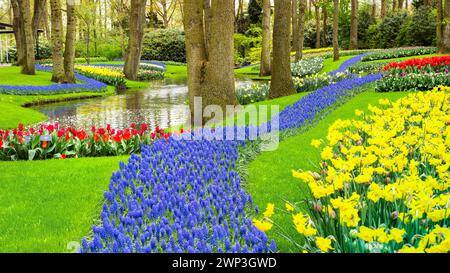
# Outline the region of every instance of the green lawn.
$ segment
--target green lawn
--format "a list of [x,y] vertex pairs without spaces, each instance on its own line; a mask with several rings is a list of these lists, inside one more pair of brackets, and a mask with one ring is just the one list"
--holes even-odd
[[338,61],[333,61],[333,58],[329,58],[325,59],[323,69],[320,71],[323,73],[328,73],[333,71],[337,69],[341,66],[342,63],[351,58],[356,57],[353,55],[351,56],[341,56]]
[[0,162],[0,252],[67,252],[67,244],[72,241],[81,242],[82,237],[89,235],[95,219],[99,217],[104,193],[108,187],[111,175],[118,167],[119,161],[125,161],[129,157],[112,157],[110,158],[87,158],[79,159],[24,162]]
[[48,119],[45,115],[37,111],[19,106],[18,105],[2,102],[0,102],[0,105],[2,112],[0,116],[0,128],[5,129],[18,127],[16,126],[20,123],[27,124],[32,124]]
[[261,77],[259,75],[260,70],[259,72],[260,65],[259,64],[255,65],[247,66],[246,67],[235,69],[234,71],[237,78],[247,79],[258,80],[264,80],[266,81],[271,79],[271,76],[267,76]]
[[[290,216],[283,213],[279,210],[285,210],[285,200],[293,202],[302,202],[308,195],[306,186],[300,181],[292,177],[291,171],[300,169],[309,170],[317,169],[320,158],[319,151],[310,145],[312,139],[326,139],[327,130],[332,123],[338,119],[348,119],[355,118],[355,109],[366,110],[369,103],[377,106],[379,98],[387,98],[395,100],[409,94],[405,92],[377,93],[370,89],[352,99],[344,105],[340,106],[311,129],[304,133],[293,137],[288,138],[280,143],[279,148],[275,151],[262,153],[254,161],[249,164],[249,179],[246,185],[246,190],[253,198],[254,203],[264,210],[267,203],[272,202],[279,209],[273,219],[277,224],[281,225],[289,236],[297,241],[303,240],[296,232],[293,226]],[[268,236],[276,240],[278,250],[282,252],[289,252],[296,250],[291,248],[292,244],[279,234],[279,229],[275,228],[268,232]]]
[[20,67],[14,66],[9,67],[4,67],[0,68],[0,85],[24,85],[39,86],[43,86],[47,85],[54,84],[51,80],[51,73],[40,71],[36,71],[36,75],[24,75],[20,73]]

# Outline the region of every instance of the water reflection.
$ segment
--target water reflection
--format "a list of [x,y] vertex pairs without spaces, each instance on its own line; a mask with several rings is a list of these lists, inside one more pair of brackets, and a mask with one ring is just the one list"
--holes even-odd
[[[167,82],[154,83],[149,89],[100,98],[41,105],[33,107],[33,108],[43,113],[49,117],[49,122],[53,122],[57,121],[63,126],[72,126],[88,128],[93,125],[100,127],[110,124],[115,128],[127,128],[132,122],[139,124],[143,122],[148,123],[151,129],[158,125],[164,128],[184,124],[187,120],[187,116],[188,106],[185,104],[188,97],[188,92],[186,84]],[[249,84],[249,80],[239,80],[237,84]]]

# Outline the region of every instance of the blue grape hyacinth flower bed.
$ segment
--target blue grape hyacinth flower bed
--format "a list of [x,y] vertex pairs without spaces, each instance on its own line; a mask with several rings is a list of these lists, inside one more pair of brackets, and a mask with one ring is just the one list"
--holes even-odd
[[[8,85],[0,85],[0,94],[25,95],[46,95],[63,94],[70,93],[93,92],[107,92],[107,85],[103,83],[85,76],[75,73],[75,78],[82,83],[78,84],[52,84],[44,86],[24,86],[18,85],[14,86]],[[36,70],[48,72],[52,72],[52,67],[44,66],[37,64],[36,66]]]

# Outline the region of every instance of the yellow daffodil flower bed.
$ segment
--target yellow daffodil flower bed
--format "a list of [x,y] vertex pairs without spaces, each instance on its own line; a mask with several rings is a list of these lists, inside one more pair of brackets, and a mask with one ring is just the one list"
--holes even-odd
[[[311,144],[318,148],[325,145],[321,151],[320,173],[308,171],[293,171],[293,176],[307,184],[311,192],[312,200],[307,200],[308,214],[303,213],[293,204],[287,203],[285,212],[290,216],[297,231],[305,236],[304,244],[294,243],[301,251],[316,252],[381,252],[385,253],[406,252],[450,252],[450,174],[450,91],[450,87],[439,87],[430,92],[414,93],[394,103],[387,100],[380,100],[381,108],[369,105],[367,113],[356,109],[356,113],[361,119],[349,120],[337,120],[329,129],[326,143],[322,140],[313,140]],[[272,228],[273,207],[269,205],[264,220],[255,220],[255,225],[262,230],[266,231]]]
[[113,69],[109,69],[105,67],[101,67],[84,65],[77,65],[75,67],[78,73],[88,77],[93,78],[104,83],[115,86],[121,88],[125,88],[126,84],[125,76],[122,72],[114,71]]

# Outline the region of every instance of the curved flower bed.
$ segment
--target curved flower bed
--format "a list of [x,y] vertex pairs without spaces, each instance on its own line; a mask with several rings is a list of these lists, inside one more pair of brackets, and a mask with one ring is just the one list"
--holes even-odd
[[[46,95],[63,94],[70,93],[93,92],[107,92],[107,85],[94,79],[75,73],[75,76],[77,80],[84,83],[76,84],[53,84],[45,86],[10,86],[0,85],[0,93],[6,94],[19,95]],[[37,64],[35,69],[42,71],[51,72],[53,68],[44,66]]]
[[[323,161],[319,173],[308,171],[293,171],[293,175],[307,184],[313,198],[307,202],[308,214],[296,213],[292,205],[287,204],[297,231],[306,237],[305,244],[299,247],[310,252],[441,252],[446,253],[450,251],[450,230],[447,226],[450,215],[448,207],[450,201],[449,166],[449,139],[450,93],[436,90],[432,92],[411,94],[395,103],[380,99],[380,104],[385,105],[381,109],[369,105],[370,115],[357,110],[357,114],[362,116],[363,120],[338,120],[329,128],[327,145],[322,149],[321,156]],[[311,143],[317,147],[322,146],[323,140],[316,140]]]
[[[197,140],[193,141],[180,140],[170,136],[168,142],[157,140],[150,146],[143,146],[141,157],[133,155],[127,165],[123,164],[120,171],[112,176],[109,190],[105,195],[105,201],[101,215],[101,224],[93,227],[93,232],[89,240],[83,239],[81,252],[264,252],[276,252],[276,246],[273,241],[269,243],[265,234],[257,229],[255,225],[261,228],[266,223],[252,222],[248,215],[251,210],[251,198],[243,190],[239,176],[235,170],[240,146],[245,145],[242,141]],[[382,75],[372,75],[362,78],[352,78],[320,89],[304,97],[295,104],[280,113],[280,126],[282,130],[298,128],[307,124],[319,113],[335,103],[355,93],[351,89],[379,79]],[[249,127],[244,129],[248,136]],[[205,129],[207,134],[211,129]]]
[[450,70],[450,57],[446,56],[440,57],[413,59],[401,62],[393,62],[384,67],[384,76],[382,81],[378,82],[376,89],[378,92],[401,91],[425,91],[441,85],[450,85],[449,68]]
[[404,57],[431,54],[436,53],[437,48],[435,47],[417,47],[413,48],[407,48],[389,49],[375,52],[368,54],[362,58],[363,63],[364,62],[369,61],[389,59]]
[[150,131],[147,124],[142,124],[138,130],[135,124],[131,124],[131,127],[123,130],[117,130],[108,125],[104,128],[97,128],[93,127],[89,130],[73,128],[60,128],[57,122],[54,124],[42,124],[36,128],[31,128],[25,129],[23,125],[19,124],[18,128],[11,130],[0,130],[0,160],[6,161],[25,160],[41,160],[54,158],[61,159],[73,157],[86,157],[109,156],[128,155],[132,153],[139,153],[141,148],[141,144],[150,144],[156,139],[168,139],[170,134],[156,126],[155,131]]
[[352,65],[354,65],[360,62],[368,53],[364,53],[351,58],[345,61],[341,64],[339,68],[329,73],[329,75],[334,76],[338,74],[339,73],[346,73]]

